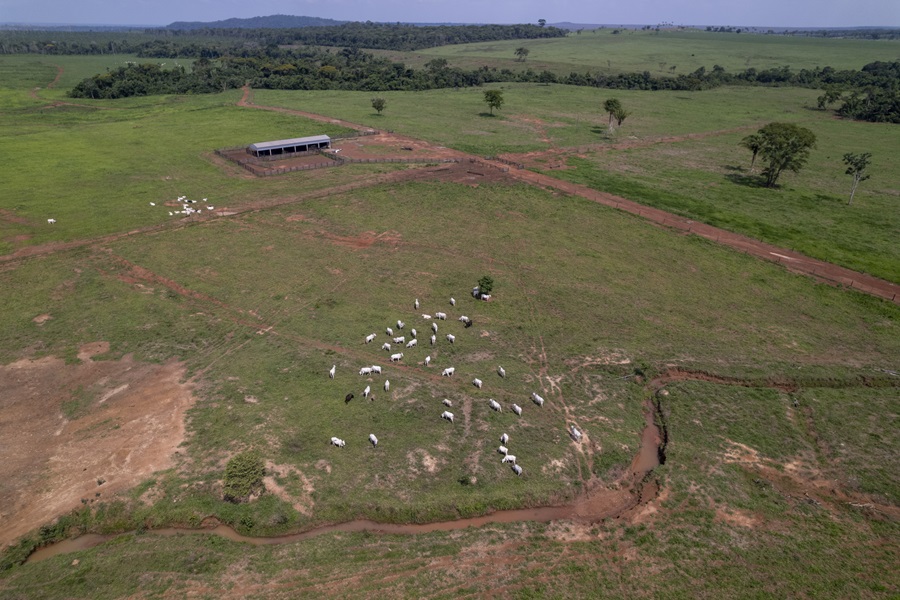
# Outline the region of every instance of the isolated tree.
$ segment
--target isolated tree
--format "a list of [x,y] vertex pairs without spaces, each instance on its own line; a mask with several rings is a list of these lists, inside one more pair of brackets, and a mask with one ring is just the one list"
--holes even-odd
[[377,112],[380,115],[386,106],[386,100],[381,97],[372,98],[371,103],[372,106]]
[[759,133],[746,136],[738,143],[752,152],[751,164],[749,170],[752,174],[756,159],[762,147],[763,139]]
[[603,105],[603,110],[609,114],[609,124],[611,128],[612,122],[615,115],[617,111],[621,111],[623,108],[619,100],[614,98],[610,98],[605,101]]
[[487,103],[490,109],[490,113],[492,116],[494,108],[500,109],[504,102],[502,91],[498,90],[484,90],[484,102]]
[[848,205],[852,204],[853,198],[858,185],[862,181],[868,179],[871,175],[865,173],[871,161],[871,153],[853,154],[855,153],[847,153],[843,155],[843,161],[848,167],[845,173],[853,176],[853,182],[849,201]]
[[530,52],[528,48],[523,47],[519,47],[514,52],[518,60],[524,62],[526,58]]
[[631,113],[631,112],[624,109],[621,104],[616,107],[612,114],[616,121],[618,126],[621,126],[623,122]]
[[762,173],[766,187],[775,187],[777,181],[782,172],[786,170],[797,172],[805,165],[809,157],[810,151],[815,145],[817,136],[811,131],[795,124],[774,122],[766,125],[757,132],[761,137],[762,141],[759,153],[766,166]]
[[486,275],[479,279],[478,284],[479,292],[482,294],[490,294],[493,288],[494,282],[491,276]]
[[546,20],[542,18],[538,20],[538,25],[543,28],[546,24]]

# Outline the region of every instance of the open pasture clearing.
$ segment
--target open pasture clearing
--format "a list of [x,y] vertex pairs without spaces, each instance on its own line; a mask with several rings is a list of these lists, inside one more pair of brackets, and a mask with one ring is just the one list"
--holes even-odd
[[[773,35],[712,33],[694,30],[676,31],[639,31],[623,30],[616,35],[611,28],[570,34],[566,37],[535,40],[514,40],[445,46],[408,52],[373,51],[417,68],[436,58],[446,58],[453,67],[475,69],[484,66],[515,71],[530,69],[537,72],[547,70],[558,75],[567,75],[571,72],[609,74],[647,71],[659,77],[675,75],[690,73],[701,67],[709,69],[718,64],[733,74],[751,68],[761,70],[788,66],[794,71],[830,66],[835,69],[858,69],[869,62],[896,60],[900,53],[900,40],[831,39]],[[518,61],[514,53],[518,47],[526,47],[530,51],[524,62]]]

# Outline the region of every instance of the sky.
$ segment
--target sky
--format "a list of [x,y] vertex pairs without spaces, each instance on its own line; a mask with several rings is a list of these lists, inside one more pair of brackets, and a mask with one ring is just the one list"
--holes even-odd
[[281,0],[277,2],[245,0],[0,0],[0,23],[128,25],[165,25],[177,21],[210,21],[282,14],[356,21],[436,23],[534,23],[543,18],[549,23],[566,22],[593,24],[655,24],[667,22],[677,25],[709,25],[802,27],[900,26],[900,0],[633,0],[629,2],[606,2],[594,0]]

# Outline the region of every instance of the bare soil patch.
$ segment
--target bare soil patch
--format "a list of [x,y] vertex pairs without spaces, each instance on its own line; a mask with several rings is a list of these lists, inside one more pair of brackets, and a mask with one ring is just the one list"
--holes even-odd
[[193,402],[190,386],[181,382],[186,372],[182,364],[174,361],[161,365],[136,362],[128,357],[118,361],[91,361],[91,357],[108,350],[108,343],[98,342],[83,346],[79,354],[85,362],[71,366],[54,357],[31,360],[25,359],[0,367],[0,415],[0,446],[4,460],[0,462],[0,544],[9,544],[20,536],[87,501],[108,497],[138,484],[154,472],[171,467],[174,455],[185,434],[184,413]]

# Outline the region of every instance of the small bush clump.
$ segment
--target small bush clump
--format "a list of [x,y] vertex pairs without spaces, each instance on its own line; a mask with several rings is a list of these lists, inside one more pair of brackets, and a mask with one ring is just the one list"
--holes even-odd
[[266,470],[262,459],[255,451],[241,452],[232,458],[226,466],[224,485],[224,500],[235,503],[246,502],[254,492],[262,491],[263,486],[263,477]]

